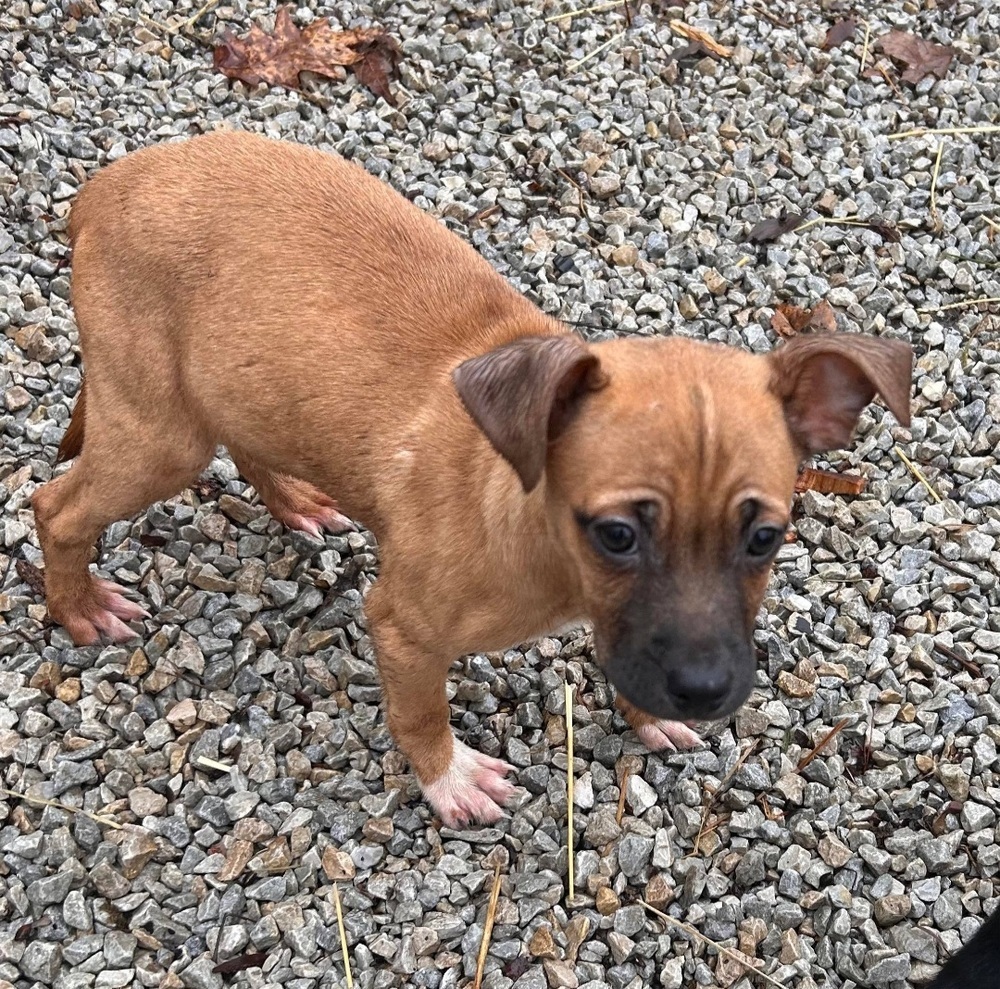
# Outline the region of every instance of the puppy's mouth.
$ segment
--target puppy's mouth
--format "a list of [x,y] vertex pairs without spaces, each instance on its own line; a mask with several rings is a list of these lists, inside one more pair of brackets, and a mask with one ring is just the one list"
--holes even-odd
[[717,720],[729,717],[736,713],[750,695],[753,684],[753,665],[739,657],[725,663],[712,664],[708,669],[691,659],[672,661],[647,657],[637,658],[613,654],[603,665],[609,680],[626,700],[640,710],[654,717],[672,721]]

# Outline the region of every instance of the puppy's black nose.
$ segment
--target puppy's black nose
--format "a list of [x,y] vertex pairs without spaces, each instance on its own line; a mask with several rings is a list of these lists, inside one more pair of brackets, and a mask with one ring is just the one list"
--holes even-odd
[[669,673],[667,679],[667,688],[671,698],[679,710],[692,717],[711,717],[722,708],[732,689],[734,680],[732,671],[710,666],[687,665]]

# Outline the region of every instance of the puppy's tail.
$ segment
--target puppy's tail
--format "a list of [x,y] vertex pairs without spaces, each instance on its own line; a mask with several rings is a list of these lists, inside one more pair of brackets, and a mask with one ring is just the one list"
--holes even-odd
[[71,417],[70,423],[59,446],[55,463],[60,463],[78,456],[81,451],[84,439],[85,411],[85,382],[82,382]]

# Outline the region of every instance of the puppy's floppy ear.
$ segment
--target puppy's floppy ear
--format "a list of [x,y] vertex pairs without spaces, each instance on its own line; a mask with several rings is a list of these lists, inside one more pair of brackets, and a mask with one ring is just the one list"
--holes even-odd
[[546,462],[548,443],[557,437],[569,422],[584,394],[605,384],[598,360],[581,340],[567,334],[548,337],[526,337],[464,362],[452,372],[453,381],[466,410],[499,454],[507,460],[518,474],[526,493],[539,483]]
[[771,390],[782,399],[789,428],[803,455],[844,447],[848,444],[861,411],[878,392],[901,425],[909,427],[913,348],[905,342],[844,333],[799,336],[778,347],[769,357],[772,367]]

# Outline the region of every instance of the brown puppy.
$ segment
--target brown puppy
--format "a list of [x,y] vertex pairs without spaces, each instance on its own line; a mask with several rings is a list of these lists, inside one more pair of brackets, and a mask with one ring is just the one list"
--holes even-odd
[[445,686],[449,665],[462,654],[500,649],[584,618],[593,623],[598,651],[632,724],[652,748],[691,743],[697,736],[675,719],[727,716],[747,698],[753,677],[751,632],[771,563],[785,533],[797,464],[808,453],[846,445],[861,409],[879,392],[900,422],[907,422],[912,353],[904,343],[847,335],[800,337],[765,357],[679,339],[622,339],[589,347],[520,296],[462,241],[363,170],[331,155],[234,132],[146,149],[113,165],[88,182],[72,210],[73,295],[86,371],[86,404],[79,402],[62,452],[80,457],[65,475],[42,488],[34,499],[50,612],[80,644],[139,634],[124,623],[145,613],[87,570],[91,549],[102,528],[186,487],[223,443],[276,518],[312,531],[345,525],[344,513],[371,526],[380,540],[381,572],[366,604],[383,682],[388,723],[434,808],[446,823],[496,819],[511,788],[505,763],[474,753],[451,736]]

